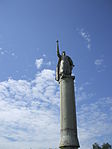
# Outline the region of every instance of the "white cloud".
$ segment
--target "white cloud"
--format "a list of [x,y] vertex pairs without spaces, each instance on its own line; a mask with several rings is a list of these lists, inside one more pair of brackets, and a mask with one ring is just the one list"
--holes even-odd
[[87,43],[87,47],[90,51],[91,47],[91,38],[89,33],[87,32],[82,28],[81,29],[77,29],[77,30],[81,36],[86,42]]
[[47,62],[47,65],[50,66],[51,66],[51,61]]
[[1,55],[4,55],[6,53],[2,51],[1,50]]
[[101,65],[102,65],[103,61],[103,59],[96,59],[94,63],[94,64],[98,66]]
[[98,58],[100,59],[96,59],[94,62],[94,63],[96,66],[97,72],[100,72],[105,71],[106,67],[106,65],[104,63],[104,59],[102,58]]
[[46,54],[43,54],[43,57],[46,57]]
[[95,93],[88,91],[88,89],[91,84],[90,82],[87,82],[83,83],[80,87],[76,87],[76,97],[78,102],[86,100],[90,100],[94,97]]
[[[102,98],[93,103],[85,104],[81,105],[80,110],[78,112],[78,120],[79,134],[80,138],[81,148],[87,149],[91,148],[93,143],[97,142],[101,144],[104,142],[108,142],[112,143],[110,137],[108,137],[112,135],[112,126],[111,128],[112,121],[112,117],[110,117],[111,113],[112,99],[111,97],[105,97],[107,98]],[[108,112],[108,113],[106,112],[107,110]]]
[[[44,69],[35,75],[35,79],[30,81],[24,80],[15,80],[11,78],[7,80],[0,83],[0,148],[9,149],[13,148],[17,149],[22,148],[26,149],[31,147],[33,149],[47,149],[51,147],[53,148],[58,147],[59,143],[60,135],[59,130],[60,132],[59,109],[60,107],[59,86],[55,80],[55,71],[50,69]],[[81,103],[83,98],[90,97],[85,89],[91,83],[87,82],[77,89],[76,100],[77,102],[78,94],[81,98],[78,103],[77,109],[78,127],[79,140],[81,145],[81,148],[86,149],[90,149],[93,143],[98,141],[102,139],[104,143],[107,142],[112,134],[112,130],[111,126],[112,120],[111,116],[112,108],[112,98],[110,97],[103,98],[91,101],[85,103]]]
[[10,54],[13,56],[15,56],[15,53],[13,52]]
[[47,66],[51,66],[51,61],[47,61],[46,59],[46,55],[43,55],[44,59],[42,58],[38,59],[37,58],[35,62],[37,69],[41,68],[42,65],[46,67]]
[[0,48],[0,54],[3,55],[16,56],[16,55],[12,50],[8,50],[6,49]]
[[[38,72],[34,80],[30,81],[22,80],[16,80],[10,79],[6,81],[0,82],[0,115],[0,139],[0,147],[4,148],[8,146],[9,149],[15,146],[17,146],[14,148],[18,149],[22,146],[20,145],[23,144],[23,148],[26,149],[28,148],[28,146],[24,144],[29,144],[32,148],[36,149],[37,147],[41,149],[42,148],[46,148],[58,146],[59,136],[59,88],[55,80],[55,71],[53,70],[44,69],[39,74]],[[44,139],[44,144],[43,142]]]
[[38,70],[42,65],[43,63],[43,58],[39,58],[41,59],[36,59],[36,62],[35,63]]

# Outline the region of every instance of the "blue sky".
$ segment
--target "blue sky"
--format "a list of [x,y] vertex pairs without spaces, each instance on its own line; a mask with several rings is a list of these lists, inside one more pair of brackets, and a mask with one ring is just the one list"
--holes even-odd
[[59,95],[59,86],[55,80],[55,70],[57,62],[56,49],[56,40],[59,40],[60,51],[65,50],[67,54],[71,57],[75,65],[73,72],[76,78],[75,82],[77,110],[78,132],[81,149],[90,149],[94,142],[101,144],[105,142],[112,144],[112,115],[111,117],[112,109],[112,62],[111,58],[112,52],[112,46],[111,42],[112,38],[112,0],[87,0],[83,1],[79,0],[56,0],[58,1],[50,0],[1,0],[0,3],[0,77],[0,130],[0,148],[9,149],[13,148],[17,149],[21,148],[26,149],[32,147],[32,149],[45,149],[58,147],[60,135],[59,133],[60,129],[59,111],[60,106]]

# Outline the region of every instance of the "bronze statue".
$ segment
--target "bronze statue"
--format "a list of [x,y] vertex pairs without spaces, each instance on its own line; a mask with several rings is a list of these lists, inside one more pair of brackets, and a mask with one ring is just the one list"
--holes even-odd
[[67,76],[71,76],[72,70],[74,66],[73,62],[70,57],[66,55],[65,51],[62,52],[62,55],[60,55],[59,48],[58,39],[57,42],[57,55],[59,59],[58,58],[58,63],[56,69],[56,80],[59,81],[61,77],[62,78]]

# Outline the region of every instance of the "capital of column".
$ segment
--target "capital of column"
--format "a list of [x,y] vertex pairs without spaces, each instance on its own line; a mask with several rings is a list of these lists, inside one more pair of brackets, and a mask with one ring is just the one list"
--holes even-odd
[[59,83],[59,85],[61,81],[66,79],[70,79],[75,80],[75,76],[67,75],[62,75],[64,76],[60,76]]

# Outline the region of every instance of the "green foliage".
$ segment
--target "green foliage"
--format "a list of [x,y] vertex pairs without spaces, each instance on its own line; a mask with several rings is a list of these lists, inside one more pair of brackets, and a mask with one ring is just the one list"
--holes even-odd
[[100,144],[95,143],[93,145],[93,149],[100,149],[102,148],[98,145]]
[[111,149],[111,145],[109,143],[105,143],[102,145],[102,149]]
[[112,149],[111,145],[109,143],[105,143],[101,146],[100,147],[98,143],[95,143],[91,146],[93,146],[93,149]]

